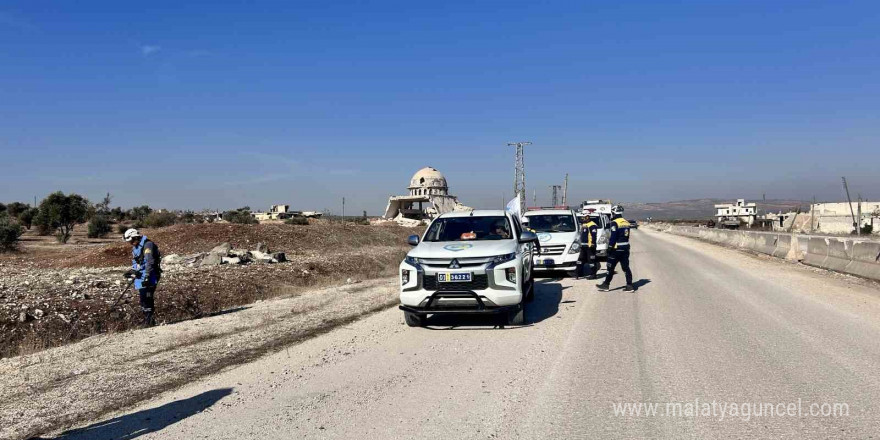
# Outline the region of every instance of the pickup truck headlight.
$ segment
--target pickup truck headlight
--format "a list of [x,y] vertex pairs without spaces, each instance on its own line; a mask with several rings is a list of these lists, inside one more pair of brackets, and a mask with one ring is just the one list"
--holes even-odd
[[405,269],[404,268],[401,272],[401,285],[405,285],[409,283],[410,277],[410,271]]
[[405,262],[408,264],[417,268],[421,268],[422,259],[414,257],[408,256],[405,257]]
[[571,246],[568,252],[570,254],[576,254],[580,252],[580,250],[581,244],[577,242],[574,242]]
[[508,254],[500,255],[492,257],[491,262],[492,265],[496,265],[504,263],[510,261],[514,260],[516,257],[516,253],[510,253]]

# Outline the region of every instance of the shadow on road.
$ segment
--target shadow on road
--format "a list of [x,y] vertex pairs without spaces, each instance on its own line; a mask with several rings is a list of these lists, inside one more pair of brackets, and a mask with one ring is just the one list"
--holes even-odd
[[[643,286],[650,283],[652,281],[649,279],[640,279],[638,280],[633,282],[633,285],[637,291]],[[623,290],[625,286],[621,286],[610,290],[611,291]]]
[[[232,393],[232,388],[223,388],[206,392],[186,399],[173,402],[157,407],[122,416],[101,422],[82,428],[65,432],[53,439],[58,440],[85,440],[102,439],[125,440],[134,439],[147,434],[159,431],[179,421],[187,418],[213,406],[216,402]],[[48,440],[48,438],[34,438],[33,440]]]
[[434,315],[428,318],[426,328],[433,330],[484,330],[502,327],[512,329],[528,327],[556,315],[562,296],[563,286],[550,280],[536,281],[535,298],[533,302],[525,304],[524,325],[520,326],[504,326],[505,315],[469,315],[465,314],[459,315]]

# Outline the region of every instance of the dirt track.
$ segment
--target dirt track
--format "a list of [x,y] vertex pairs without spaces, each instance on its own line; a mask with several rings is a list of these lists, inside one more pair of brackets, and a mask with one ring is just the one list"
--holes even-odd
[[[636,294],[624,294],[618,277],[611,292],[600,293],[587,281],[546,279],[539,283],[536,302],[526,308],[526,326],[501,329],[482,319],[434,318],[429,329],[405,328],[398,310],[385,311],[254,362],[218,374],[59,437],[66,440],[106,438],[178,439],[183,438],[237,439],[338,438],[524,438],[866,438],[880,431],[880,385],[876,373],[880,364],[880,292],[876,284],[672,236],[638,230],[634,235],[633,267],[640,287]],[[847,403],[849,414],[838,417],[751,417],[614,415],[613,404],[696,401],[802,403],[805,412],[811,403]]]

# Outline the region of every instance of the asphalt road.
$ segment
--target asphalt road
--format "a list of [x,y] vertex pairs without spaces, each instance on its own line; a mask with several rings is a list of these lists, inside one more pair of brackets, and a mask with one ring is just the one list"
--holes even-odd
[[[429,438],[461,439],[614,438],[868,438],[880,433],[880,292],[876,284],[678,237],[640,230],[634,233],[632,265],[639,290],[634,294],[622,292],[622,273],[612,282],[612,292],[596,292],[595,282],[555,279],[541,279],[536,300],[526,308],[526,326],[500,329],[483,319],[435,319],[429,328],[407,328],[398,309],[385,311],[265,358],[221,373],[60,438],[225,439],[349,438],[354,439]],[[626,404],[639,405],[640,415],[632,414]]]

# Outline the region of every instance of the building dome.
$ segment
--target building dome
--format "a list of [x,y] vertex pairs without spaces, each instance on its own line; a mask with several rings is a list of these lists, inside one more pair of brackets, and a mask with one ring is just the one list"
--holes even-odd
[[434,168],[430,167],[425,167],[416,172],[412,177],[409,189],[411,195],[447,195],[448,191],[448,185],[444,175]]

